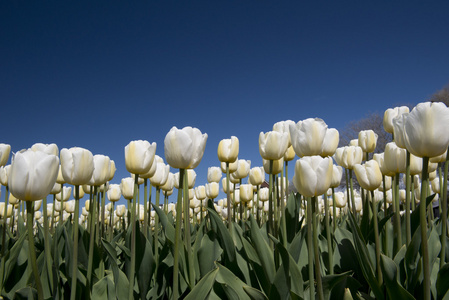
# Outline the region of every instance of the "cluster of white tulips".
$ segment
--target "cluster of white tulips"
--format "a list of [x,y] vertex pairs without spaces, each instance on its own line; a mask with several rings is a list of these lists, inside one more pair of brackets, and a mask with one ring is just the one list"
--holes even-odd
[[[276,238],[286,225],[283,217],[289,190],[288,162],[298,157],[294,166],[293,184],[301,197],[302,216],[307,218],[307,244],[309,256],[309,278],[316,278],[316,292],[322,297],[322,287],[316,224],[320,217],[324,218],[327,227],[332,219],[335,228],[338,217],[351,213],[356,219],[364,214],[366,209],[374,214],[374,229],[377,242],[380,236],[377,230],[377,202],[382,201],[384,212],[391,206],[394,221],[396,249],[402,246],[400,214],[406,214],[406,245],[410,243],[410,211],[433,192],[438,196],[432,200],[444,199],[440,208],[443,218],[447,217],[447,170],[444,178],[440,167],[442,162],[447,162],[447,151],[449,143],[449,109],[443,103],[419,103],[410,113],[407,107],[390,108],[385,112],[384,129],[395,137],[386,147],[384,153],[376,153],[369,159],[376,146],[377,136],[372,130],[360,131],[358,138],[346,146],[339,148],[339,132],[318,118],[310,118],[298,122],[284,121],[274,124],[273,131],[259,134],[259,151],[262,158],[262,166],[251,167],[251,161],[239,158],[239,139],[234,136],[219,143],[217,152],[220,166],[208,168],[206,185],[196,185],[195,169],[201,161],[206,146],[207,136],[198,129],[190,127],[180,129],[173,127],[166,136],[164,142],[165,159],[156,155],[156,143],[140,140],[130,142],[124,149],[126,169],[131,176],[122,179],[120,185],[107,183],[115,176],[115,162],[105,155],[93,155],[89,150],[77,147],[59,150],[56,145],[35,144],[29,149],[21,150],[12,156],[10,165],[6,165],[12,147],[0,143],[0,181],[6,188],[5,202],[0,204],[0,214],[4,230],[8,225],[13,232],[17,230],[19,215],[27,217],[26,223],[29,229],[30,259],[35,265],[33,230],[36,221],[44,228],[46,236],[51,233],[56,225],[74,219],[74,264],[77,265],[78,225],[93,233],[99,232],[101,237],[112,237],[113,231],[132,227],[130,280],[130,286],[134,286],[136,224],[142,228],[143,234],[155,244],[154,256],[157,262],[159,236],[161,227],[158,209],[175,218],[175,254],[183,242],[187,253],[191,253],[190,223],[201,223],[208,213],[208,199],[212,200],[214,208],[229,227],[236,219],[245,222],[252,214],[260,224],[267,223],[267,232]],[[424,289],[430,291],[429,268],[427,242],[422,238]],[[422,235],[426,234],[427,218],[432,218],[432,210],[427,214],[426,205],[421,205],[420,223]],[[179,257],[174,255],[174,298],[178,298],[179,272]],[[43,295],[39,277],[33,265],[38,295]],[[175,188],[178,189],[177,205],[168,201]],[[77,268],[73,268],[71,287],[78,283]],[[342,176],[346,176],[346,190],[338,191]],[[80,199],[86,195],[90,196],[80,213]],[[360,186],[357,192],[353,187],[353,171]],[[128,206],[114,204],[122,197],[128,201]],[[380,266],[380,248],[376,246],[376,263]],[[151,207],[151,186],[157,190]],[[86,280],[91,281],[92,268],[89,264]],[[226,198],[217,200],[221,188],[226,194]],[[142,184],[144,188],[143,205],[139,199]],[[315,285],[310,285],[310,297],[315,296]],[[190,266],[195,262],[188,254],[186,263]],[[263,187],[266,173],[269,177],[268,187]],[[193,274],[187,274],[187,282],[194,282]],[[406,189],[399,189],[401,175]],[[170,167],[180,170],[177,174],[170,173]],[[47,203],[47,197],[53,194],[53,203]],[[328,242],[331,243],[331,230],[327,230]],[[72,288],[72,298],[76,297],[76,288]],[[446,237],[447,229],[444,225],[442,235]],[[331,251],[328,264],[333,265]],[[285,244],[286,237],[282,236],[280,242]],[[377,276],[383,277],[379,266]],[[129,298],[134,296],[130,287]],[[162,190],[163,202],[159,199]],[[110,202],[105,204],[106,195]],[[91,241],[96,237],[91,233]]]

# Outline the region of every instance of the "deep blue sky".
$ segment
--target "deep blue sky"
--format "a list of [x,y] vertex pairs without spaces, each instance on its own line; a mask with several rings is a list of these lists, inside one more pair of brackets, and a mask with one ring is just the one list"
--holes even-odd
[[148,1],[0,1],[0,88],[2,131],[0,142],[11,144],[14,152],[29,147],[35,142],[56,143],[60,148],[78,146],[89,149],[94,154],[106,154],[116,161],[118,170],[112,183],[119,183],[122,177],[128,176],[124,163],[124,148],[131,140],[142,139],[157,143],[157,154],[164,157],[163,139],[171,127],[194,126],[209,135],[203,160],[197,169],[197,185],[206,183],[207,167],[219,165],[216,151],[220,140],[235,135],[240,139],[240,158],[250,159],[253,166],[260,166],[262,161],[258,150],[258,133],[271,130],[275,122],[288,119],[296,121],[311,117],[322,117],[330,127],[341,129],[350,121],[360,119],[373,112],[383,113],[387,108],[403,104],[417,104],[449,82],[449,1],[174,1]]

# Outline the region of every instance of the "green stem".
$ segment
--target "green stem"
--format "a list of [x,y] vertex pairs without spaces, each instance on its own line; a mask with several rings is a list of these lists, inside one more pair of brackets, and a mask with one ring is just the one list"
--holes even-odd
[[333,225],[333,231],[335,232],[337,224],[336,226],[336,223],[337,215],[336,211],[336,207],[335,190],[333,186],[332,188],[332,192],[333,208],[333,219],[332,217]]
[[373,214],[373,221],[374,231],[375,243],[376,263],[377,275],[380,286],[381,285],[383,280],[382,277],[382,273],[380,263],[380,244],[378,228],[378,219],[377,204],[374,199],[374,191],[371,191],[370,195],[371,199],[372,208]]
[[115,202],[111,202],[112,204],[112,208],[110,212],[109,228],[108,233],[108,241],[111,242],[112,240],[113,235],[114,219],[113,217],[114,211]]
[[29,254],[30,262],[32,267],[32,271],[34,275],[38,297],[39,300],[43,299],[43,290],[42,285],[38,271],[36,260],[36,253],[34,241],[34,234],[33,230],[34,220],[34,206],[32,201],[23,201],[26,202],[27,220],[27,226],[29,246]]
[[189,203],[190,201],[189,196],[188,175],[188,171],[186,171],[184,177],[184,184],[183,188],[184,190],[184,231],[185,239],[186,253],[187,253],[186,257],[188,265],[189,284],[191,289],[195,286],[194,273],[193,254],[191,250],[191,237],[190,214],[190,208]]
[[136,203],[138,184],[138,174],[135,174],[135,180],[133,194],[133,204],[131,208],[131,224],[132,228],[131,243],[131,258],[130,265],[129,282],[128,299],[130,300],[134,299],[134,288],[135,258],[135,254],[136,226]]
[[49,281],[50,286],[50,290],[53,291],[53,282],[52,261],[50,245],[49,224],[48,224],[47,203],[47,197],[43,197],[43,214],[44,220],[43,224],[44,228],[44,246],[46,259],[46,263]]
[[[389,220],[387,220],[386,224],[384,227],[384,233],[385,231],[383,242],[383,251],[386,255],[390,257],[388,253],[389,253],[389,234],[388,225],[389,225],[391,221]],[[382,175],[383,189],[383,200],[384,212],[384,216],[386,216],[387,212],[387,207],[386,188],[386,182],[385,175]]]
[[72,271],[71,291],[71,295],[70,299],[73,300],[76,298],[77,281],[78,267],[78,238],[79,234],[78,230],[79,220],[78,221],[79,215],[79,185],[75,185],[75,212],[73,220],[74,224],[74,232],[73,236],[74,240],[73,248]]
[[102,194],[101,203],[101,238],[105,237],[105,224],[106,226],[105,219],[105,202],[106,190],[106,186],[104,185]]
[[[283,234],[283,239],[282,239],[284,247],[288,248],[287,247],[287,234],[286,236],[287,231],[286,226],[285,212],[285,208],[284,193],[285,195],[284,186],[284,173],[282,170],[281,175],[280,183],[281,181],[280,200],[280,217]],[[286,199],[288,198],[286,197],[285,197]]]
[[[158,214],[155,214],[154,233],[154,242],[153,240],[154,245],[154,249],[155,269],[155,274],[157,274],[158,266],[158,262],[159,238],[159,218]],[[156,187],[156,207],[160,208],[159,207],[160,195],[160,187]]]
[[406,246],[407,248],[411,241],[411,229],[410,208],[410,153],[407,149],[406,164],[406,175],[405,173],[406,179],[406,200],[405,211],[406,231]]
[[394,255],[398,252],[402,245],[401,223],[400,214],[400,206],[399,201],[400,203],[399,194],[399,174],[396,174],[394,180],[394,192],[393,203],[395,211],[394,215],[395,227],[394,225],[395,235],[395,246]]
[[228,228],[230,231],[232,236],[231,224],[232,220],[231,212],[231,208],[230,189],[230,179],[229,162],[226,162],[226,174],[227,198],[227,204],[228,222]]
[[146,178],[144,178],[144,198],[143,202],[144,206],[144,222],[143,229],[145,238],[147,238],[148,228],[148,213],[147,194],[147,183],[148,179]]
[[53,231],[55,215],[55,205],[56,197],[54,193],[53,196],[53,200],[51,219],[50,229],[51,233],[55,232]]
[[268,229],[268,234],[274,234],[274,226],[273,221],[274,223],[273,212],[273,176],[272,172],[273,166],[273,160],[270,160],[269,165],[269,205],[268,220],[268,224],[267,231]]
[[329,221],[329,216],[330,212],[329,207],[327,196],[326,196],[324,201],[325,207],[325,212],[324,216],[325,222],[326,234],[328,249],[328,256],[329,274],[332,275],[334,274],[333,261],[333,250],[331,233]]
[[315,288],[314,271],[313,267],[314,261],[313,248],[312,225],[312,206],[313,206],[311,198],[307,198],[307,213],[306,217],[307,223],[307,236],[308,258],[308,262],[309,284],[309,291],[310,295],[309,298],[311,299],[315,299]]
[[[176,208],[176,213],[175,236],[174,256],[173,275],[173,295],[172,299],[177,300],[179,297],[179,249],[181,241],[182,209],[182,202],[183,186],[184,176],[185,170],[180,168],[179,175],[179,185],[177,201]],[[229,184],[228,187],[229,189]],[[229,204],[229,199],[228,202]]]
[[422,179],[421,190],[420,213],[421,242],[422,257],[423,273],[423,284],[424,300],[430,300],[431,296],[430,291],[431,291],[430,280],[430,273],[429,258],[427,238],[427,231],[426,208],[426,192],[428,184],[428,165],[429,157],[423,157]]
[[356,209],[354,196],[353,181],[352,171],[353,170],[349,169],[349,178],[350,182],[351,200],[351,204],[353,209],[353,213],[356,220],[357,218],[357,211]]
[[97,195],[97,186],[93,187],[93,195],[91,189],[91,200],[89,210],[89,215],[91,220],[90,225],[90,235],[88,262],[87,277],[86,279],[88,288],[91,289],[91,282],[93,262],[93,252],[95,243],[95,239],[97,224],[96,219],[97,221],[96,211],[97,205],[96,201]]
[[[442,214],[441,219],[442,225],[441,238],[441,242],[440,263],[440,269],[442,268],[445,263],[446,259],[445,251],[446,251],[447,228],[447,184],[449,164],[449,150],[448,150],[446,158],[445,166],[444,166],[443,191],[441,199],[440,197],[440,202],[442,205]],[[441,180],[440,183],[441,185]]]
[[0,255],[1,260],[0,279],[0,295],[2,294],[3,288],[3,284],[5,265],[6,259],[4,259],[5,251],[6,247],[5,243],[6,235],[6,231],[7,221],[6,223],[7,217],[8,199],[9,191],[8,186],[6,186],[5,199],[5,203],[3,219],[3,225],[2,242],[1,257]]
[[324,296],[321,275],[320,266],[318,241],[317,222],[317,214],[315,208],[315,203],[317,203],[317,198],[315,195],[312,199],[312,207],[313,239],[314,254],[315,274],[315,278],[317,285],[318,300],[324,300]]

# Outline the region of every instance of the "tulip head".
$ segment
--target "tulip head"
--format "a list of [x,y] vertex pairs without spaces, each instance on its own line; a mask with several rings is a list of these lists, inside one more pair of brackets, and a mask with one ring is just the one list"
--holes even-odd
[[120,200],[121,196],[121,189],[119,184],[110,184],[108,189],[107,192],[108,199],[112,202],[116,202],[116,201]]
[[447,149],[449,145],[449,109],[444,103],[438,102],[433,103],[429,102],[423,102],[425,103],[420,103],[415,107],[412,110],[404,120],[404,137],[406,149],[411,153],[420,157],[434,157],[443,154]]
[[224,139],[219,142],[217,153],[219,161],[222,162],[227,163],[231,163],[236,161],[238,156],[239,150],[239,141],[237,137],[233,136],[232,135],[230,139]]
[[219,184],[216,182],[210,182],[212,183],[207,183],[205,186],[205,190],[207,198],[211,199],[215,199],[218,196],[219,192]]
[[343,173],[343,169],[341,166],[333,165],[332,179],[330,188],[335,188],[339,186],[340,185]]
[[363,164],[357,164],[353,167],[358,181],[361,187],[367,190],[372,191],[376,189],[381,185],[382,181],[382,174],[379,167],[378,163],[374,160],[370,160]]
[[154,141],[151,145],[147,140],[135,140],[137,141],[132,141],[124,148],[125,154],[125,162],[126,168],[130,173],[137,174],[143,174],[147,173],[150,169],[154,159],[157,145]]
[[89,183],[90,180],[94,171],[93,154],[89,150],[82,148],[78,147],[74,147],[69,149],[63,148],[60,153],[61,163],[61,171],[64,181],[70,184],[75,185],[81,185]]
[[156,171],[155,173],[150,179],[151,184],[156,187],[159,187],[164,185],[168,179],[170,168],[170,166],[160,162],[158,163],[157,164]]
[[293,183],[300,194],[306,197],[312,197],[321,195],[326,193],[327,190],[330,186],[332,179],[333,166],[332,159],[328,157],[324,158],[320,156],[307,156],[297,160],[295,167],[295,173],[293,179]]
[[386,132],[390,133],[394,133],[393,120],[396,117],[405,113],[409,113],[409,108],[405,106],[401,106],[401,107],[390,108],[385,111],[383,121],[383,125]]
[[242,184],[239,189],[240,191],[240,200],[245,203],[246,203],[252,200],[253,198],[253,186],[250,184]]
[[200,185],[195,188],[195,195],[197,199],[202,200],[206,198],[206,189],[204,185]]
[[219,182],[222,176],[222,171],[220,167],[209,167],[208,170],[207,177],[207,181],[210,182]]
[[346,169],[350,169],[352,170],[356,164],[360,164],[362,162],[363,158],[363,151],[361,147],[357,146],[347,146],[343,147],[337,148],[335,153],[333,157],[336,160],[337,164],[345,168]]
[[374,152],[375,149],[377,144],[378,135],[372,130],[363,130],[365,131],[360,131],[358,135],[358,146],[362,148],[363,152],[368,153]]
[[284,163],[283,157],[280,158],[282,159],[274,160],[272,162],[272,168],[270,171],[270,161],[268,160],[263,159],[263,166],[265,173],[270,174],[277,174],[281,173],[283,169]]
[[164,149],[166,161],[171,167],[181,169],[192,169],[198,166],[203,156],[208,136],[207,134],[202,134],[199,129],[190,127],[184,127],[183,129],[179,129],[173,126],[164,139]]
[[11,165],[7,165],[5,166],[1,166],[0,169],[0,183],[5,186],[9,185],[8,184],[8,178]]
[[285,120],[287,121],[282,121],[278,122],[273,125],[273,131],[278,131],[276,132],[284,133],[284,132],[288,134],[288,144],[289,148],[291,146],[290,131],[289,126],[291,125],[295,125],[295,122],[291,120]]
[[160,187],[163,191],[167,193],[167,194],[173,191],[175,184],[175,175],[173,173],[169,172],[167,180],[164,185],[163,185]]
[[265,133],[261,132],[259,136],[259,151],[262,158],[266,160],[277,160],[283,157],[288,147],[288,140],[289,136],[287,132],[270,131]]
[[34,201],[42,199],[48,195],[52,189],[56,181],[59,165],[59,160],[57,156],[48,154],[40,151],[35,152],[31,150],[24,150],[26,151],[16,153],[12,162],[8,178],[8,185],[12,194],[17,198],[26,201]]
[[0,143],[0,167],[3,166],[5,166],[8,161],[11,149],[11,146],[8,144],[6,144]]
[[249,160],[240,159],[236,162],[238,162],[237,170],[236,171],[232,173],[234,178],[238,179],[242,179],[248,176],[251,166],[251,161]]
[[107,182],[110,176],[111,171],[110,169],[111,165],[110,163],[111,161],[109,157],[104,155],[94,155],[93,157],[94,169],[91,179],[89,183],[91,185],[99,186]]
[[53,143],[51,144],[35,143],[31,148],[31,150],[36,151],[41,151],[45,153],[50,154],[57,156],[59,156],[59,150],[56,144]]
[[126,199],[129,200],[133,199],[134,189],[134,179],[131,177],[127,177],[122,179],[120,184],[121,192],[122,196]]
[[250,183],[255,186],[261,185],[264,181],[265,179],[265,175],[264,168],[262,167],[253,167],[255,168],[251,168],[249,174],[249,183]]
[[406,149],[399,148],[394,142],[391,142],[386,145],[384,155],[384,159],[385,167],[391,172],[395,174],[404,173],[405,173],[406,169]]

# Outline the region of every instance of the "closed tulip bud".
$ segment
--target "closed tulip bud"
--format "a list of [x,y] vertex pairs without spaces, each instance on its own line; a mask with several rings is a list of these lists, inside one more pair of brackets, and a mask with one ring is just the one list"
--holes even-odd
[[151,145],[147,140],[137,140],[135,141],[131,141],[125,148],[125,162],[126,168],[130,173],[137,174],[143,174],[147,173],[150,169],[154,159],[157,145],[154,141]]
[[11,149],[11,146],[7,144],[0,143],[0,166],[5,166],[8,161]]
[[69,149],[63,148],[60,153],[61,161],[61,170],[64,181],[72,185],[80,185],[87,184],[90,180],[92,176],[94,169],[93,158],[93,154],[89,150],[78,147],[74,147]]
[[401,106],[401,107],[390,108],[385,111],[383,121],[383,125],[386,132],[390,133],[394,133],[393,120],[395,118],[405,113],[409,113],[409,108],[405,106]]
[[328,128],[326,132],[322,147],[321,154],[319,154],[323,157],[330,156],[334,155],[339,143],[339,133],[337,129],[333,128]]
[[59,212],[62,212],[60,211],[64,210],[65,202],[61,202],[57,201],[53,204],[55,205],[55,210]]
[[[190,169],[185,173],[187,173],[188,183],[188,188],[190,189],[194,187],[196,179],[196,173],[194,170]],[[178,190],[179,188],[179,172],[178,172],[174,174],[175,182],[175,186]]]
[[27,201],[34,201],[42,199],[48,195],[55,184],[58,172],[59,160],[57,156],[47,154],[43,152],[35,152],[31,150],[26,150],[26,151],[15,154],[8,177],[8,184],[10,191],[16,198]]
[[198,166],[203,156],[208,136],[207,134],[202,134],[199,129],[190,127],[184,127],[183,129],[179,129],[173,126],[166,136],[164,142],[164,149],[166,161],[171,167],[181,169],[192,169]]
[[240,199],[242,202],[246,203],[253,199],[253,188],[251,184],[241,184],[240,187],[239,191]]
[[307,156],[297,160],[295,167],[295,173],[293,179],[293,183],[300,194],[306,197],[311,197],[324,194],[330,186],[332,179],[332,174],[333,168],[332,159],[328,157],[326,159],[319,156]]
[[9,203],[13,205],[18,204],[20,200],[17,198],[11,193],[9,195]]
[[406,150],[398,147],[397,146],[394,142],[391,142],[386,145],[384,155],[384,159],[385,167],[390,171],[396,174],[403,173],[405,173],[406,169]]
[[114,202],[120,200],[121,196],[121,189],[119,184],[110,184],[108,189],[107,194],[109,201]]
[[219,184],[215,182],[210,182],[212,183],[207,183],[205,186],[205,190],[207,198],[211,199],[215,199],[218,196],[219,192]]
[[363,130],[365,131],[360,131],[358,135],[358,146],[362,148],[363,152],[368,153],[374,152],[375,149],[377,144],[378,135],[372,130]]
[[436,171],[432,171],[434,172],[430,172],[428,175],[430,181],[435,180],[433,179],[437,178],[437,174]]
[[109,167],[109,175],[107,181],[111,181],[113,178],[115,174],[116,170],[116,166],[114,160],[110,160]]
[[93,193],[93,189],[91,185],[86,184],[82,186],[82,188],[84,192],[84,193],[88,194]]
[[249,160],[239,159],[238,162],[238,166],[236,171],[232,173],[233,177],[237,179],[242,179],[248,176],[251,166],[251,161]]
[[259,151],[262,158],[266,160],[277,160],[283,157],[288,147],[288,141],[289,135],[285,132],[270,131],[266,133],[261,132],[259,136]]
[[[237,158],[234,162],[230,163],[229,164],[229,172],[232,173],[236,171],[238,166],[238,160]],[[221,164],[221,169],[223,173],[226,173],[226,164],[227,163],[223,162]]]
[[358,146],[358,139],[354,139],[350,140],[350,141],[348,145],[349,146]]
[[251,168],[249,174],[249,183],[250,183],[255,186],[261,185],[264,181],[265,179],[265,172],[263,167],[253,167],[255,168]]
[[35,143],[31,148],[32,151],[41,151],[45,153],[57,156],[59,156],[59,150],[56,144],[51,144]]
[[[10,218],[12,216],[13,210],[13,206],[10,204],[7,205],[6,218]],[[0,202],[0,216],[1,218],[5,218],[4,211],[5,213],[5,202]]]
[[367,190],[372,191],[378,188],[382,181],[382,174],[378,164],[375,160],[371,160],[362,165],[358,164],[354,166],[354,170],[358,181],[361,187]]
[[8,177],[11,164],[6,166],[1,166],[0,169],[0,183],[5,186],[9,185],[8,184]]
[[341,166],[346,169],[350,169],[352,170],[356,164],[360,164],[362,162],[363,158],[363,151],[361,147],[355,146],[346,146],[344,147],[337,148],[337,149],[333,157],[336,160],[337,164]]
[[143,179],[148,179],[152,177],[153,177],[156,172],[158,163],[164,163],[163,159],[157,155],[155,155],[155,157],[152,163],[149,171],[143,174],[139,174],[139,177]]
[[55,195],[57,200],[63,202],[68,201],[70,197],[72,192],[72,187],[71,187],[66,186],[62,187],[61,191]]
[[119,217],[123,217],[125,214],[127,210],[125,205],[117,205],[116,210],[116,215]]
[[207,177],[207,181],[210,182],[219,182],[222,176],[222,172],[220,167],[209,167],[208,170]]
[[62,173],[61,165],[59,165],[59,169],[58,174],[56,181],[57,183],[62,184],[66,183],[66,181],[65,181],[63,176]]
[[404,132],[406,148],[411,153],[420,157],[434,157],[443,154],[447,149],[449,145],[449,109],[444,103],[438,102],[433,103],[429,102],[425,102],[417,105],[408,115],[404,120]]
[[406,149],[405,137],[404,124],[405,120],[407,117],[409,113],[404,113],[400,115],[399,115],[392,120],[393,124],[393,131],[394,141],[398,147],[405,149]]
[[230,182],[232,182],[234,184],[238,184],[240,183],[240,179],[235,177],[233,172],[232,174],[231,172],[230,177]]
[[195,188],[195,195],[197,199],[202,200],[206,198],[206,189],[204,185],[201,185]]
[[[139,176],[137,179],[137,183],[138,185],[142,185],[144,183],[144,179]],[[136,175],[132,173],[130,175],[133,179],[135,182]]]
[[[227,193],[227,182],[226,178],[223,178],[222,181],[222,185],[224,193]],[[229,186],[230,188],[229,190],[230,192],[234,191],[234,184],[231,182],[229,182]]]
[[173,191],[175,184],[175,176],[173,173],[169,172],[167,180],[164,185],[163,184],[160,188],[169,195]]
[[236,189],[233,194],[233,196],[231,200],[234,202],[231,202],[235,205],[239,204],[240,202],[240,190],[238,189]]
[[193,188],[189,188],[189,198],[191,201],[194,197],[195,199],[195,190]]
[[288,135],[288,145],[290,148],[291,144],[290,133],[289,126],[291,125],[295,125],[295,122],[291,120],[285,120],[287,121],[282,121],[278,122],[273,125],[273,131],[276,131],[282,133],[287,133]]
[[281,159],[277,160],[273,160],[272,169],[270,173],[270,161],[268,160],[263,159],[263,166],[265,173],[270,174],[278,174],[282,172],[284,163],[283,156]]
[[291,146],[289,146],[286,151],[284,155],[284,161],[289,162],[287,161],[292,161],[296,156],[296,154],[293,147]]
[[170,168],[170,166],[163,163],[157,163],[156,171],[155,173],[150,179],[151,184],[156,187],[159,187],[164,185],[168,179]]
[[346,206],[347,202],[347,200],[344,193],[342,192],[336,192],[335,194],[334,192],[335,200],[335,206],[339,208],[344,208]]
[[41,200],[36,200],[38,201],[34,201],[34,210],[36,211],[40,210],[41,206],[42,206],[42,202],[44,201]]
[[88,209],[87,211],[86,207],[82,207],[82,211],[81,212],[83,216],[88,216],[89,214]]
[[121,182],[120,186],[122,195],[125,199],[129,200],[133,199],[134,187],[134,179],[131,177],[126,177],[121,180]]
[[56,195],[56,194],[60,193],[60,192],[62,189],[62,185],[56,182],[55,183],[51,191],[50,190],[50,194]]
[[447,155],[447,149],[444,153],[438,156],[437,156],[430,158],[430,162],[435,163],[442,163],[446,161]]
[[333,188],[335,188],[339,186],[340,185],[343,173],[343,169],[341,166],[333,165],[332,179],[330,187]]
[[238,157],[239,149],[239,141],[237,137],[233,136],[232,135],[230,139],[224,139],[219,142],[217,153],[219,161],[225,163],[232,163],[236,161]]
[[382,175],[387,176],[394,176],[395,174],[395,173],[389,170],[386,166],[384,158],[384,153],[376,153],[374,154],[373,155],[373,160],[375,160],[378,164],[382,173]]
[[68,213],[74,213],[75,211],[75,200],[70,200],[65,203],[65,205],[64,210]]

